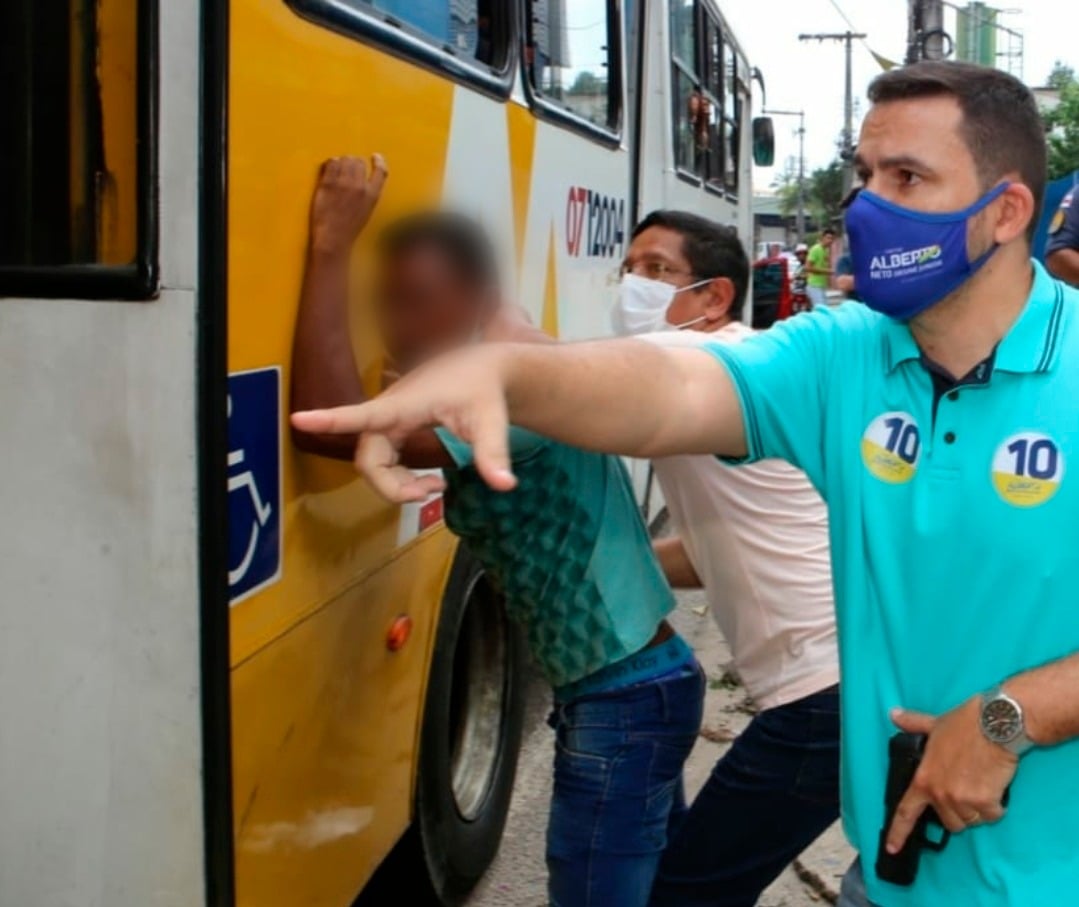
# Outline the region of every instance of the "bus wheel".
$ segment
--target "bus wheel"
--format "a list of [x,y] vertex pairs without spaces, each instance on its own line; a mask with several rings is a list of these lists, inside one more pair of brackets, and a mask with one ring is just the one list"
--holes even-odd
[[473,558],[461,547],[443,601],[426,695],[412,836],[418,844],[433,902],[449,906],[460,904],[483,875],[497,852],[509,808],[523,724],[525,646],[520,628],[506,617],[503,601]]

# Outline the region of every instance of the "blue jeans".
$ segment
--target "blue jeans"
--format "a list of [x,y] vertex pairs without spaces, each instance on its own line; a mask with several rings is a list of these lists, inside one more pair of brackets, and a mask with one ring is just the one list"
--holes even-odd
[[550,904],[554,907],[646,907],[659,859],[668,842],[668,824],[685,806],[681,771],[698,735],[702,715],[705,681],[703,673],[695,661],[676,671],[648,682],[583,697],[557,706],[548,721],[556,731],[553,792],[547,839]]
[[860,859],[856,859],[842,880],[837,907],[877,907],[868,898]]
[[759,713],[718,762],[678,830],[660,865],[651,903],[653,907],[753,907],[763,891],[793,859],[839,817],[839,689],[834,687],[792,703]]

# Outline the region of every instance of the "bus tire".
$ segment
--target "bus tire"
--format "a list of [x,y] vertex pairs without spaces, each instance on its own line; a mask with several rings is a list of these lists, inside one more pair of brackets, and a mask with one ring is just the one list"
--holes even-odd
[[421,737],[413,825],[410,834],[423,865],[427,901],[449,907],[460,905],[488,868],[497,853],[507,817],[522,734],[525,699],[525,642],[520,627],[508,619],[502,600],[475,559],[461,546],[456,557],[441,609],[427,689]]

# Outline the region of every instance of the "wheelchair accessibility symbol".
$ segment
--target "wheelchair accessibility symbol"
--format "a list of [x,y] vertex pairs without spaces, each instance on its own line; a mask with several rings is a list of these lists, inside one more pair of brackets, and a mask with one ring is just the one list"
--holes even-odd
[[228,462],[229,544],[228,577],[230,603],[234,604],[277,580],[281,574],[281,454],[280,368],[274,367],[230,374],[228,388]]

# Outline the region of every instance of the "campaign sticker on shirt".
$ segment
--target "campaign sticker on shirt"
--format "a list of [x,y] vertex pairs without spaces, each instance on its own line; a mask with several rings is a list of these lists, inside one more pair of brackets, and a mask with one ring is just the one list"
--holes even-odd
[[1008,503],[1018,507],[1034,507],[1045,503],[1056,494],[1064,474],[1064,458],[1057,444],[1048,436],[1033,432],[1025,432],[1008,437],[998,448],[994,456],[992,467],[992,481],[999,495]]
[[908,482],[914,477],[921,452],[919,427],[913,417],[907,412],[887,412],[873,420],[864,433],[861,444],[862,457],[868,471],[878,479],[893,484],[902,484]]

